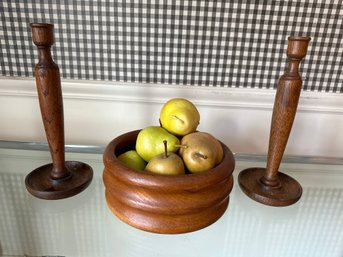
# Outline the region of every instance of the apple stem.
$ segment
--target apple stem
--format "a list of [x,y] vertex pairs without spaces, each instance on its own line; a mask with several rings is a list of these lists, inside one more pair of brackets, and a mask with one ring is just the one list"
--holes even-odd
[[159,118],[159,123],[160,127],[163,127],[160,119]]
[[168,158],[167,144],[167,140],[165,140],[163,141],[164,147],[164,157],[167,158]]
[[201,154],[203,153],[196,152],[195,154],[196,156],[201,158],[206,159],[208,158],[207,155]]
[[184,148],[185,149],[189,147],[186,145],[175,145],[175,147]]
[[170,115],[170,117],[178,120],[183,123],[186,123],[184,121],[175,115]]

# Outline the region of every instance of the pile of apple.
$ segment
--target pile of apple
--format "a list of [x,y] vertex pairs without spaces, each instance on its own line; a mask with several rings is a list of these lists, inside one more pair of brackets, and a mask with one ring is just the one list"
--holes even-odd
[[212,168],[221,162],[223,158],[223,150],[219,141],[209,133],[196,131],[199,124],[200,118],[199,112],[194,104],[186,99],[182,98],[173,98],[166,102],[163,106],[160,112],[160,126],[150,126],[143,129],[139,132],[136,141],[135,150],[128,151],[118,156],[118,159],[124,163],[129,167],[138,170],[161,174],[172,175],[184,174],[188,172],[193,173],[203,172]]

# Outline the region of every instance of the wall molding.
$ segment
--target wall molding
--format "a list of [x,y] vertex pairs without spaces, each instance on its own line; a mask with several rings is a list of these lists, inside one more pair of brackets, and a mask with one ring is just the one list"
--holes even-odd
[[[267,89],[241,88],[221,88],[163,85],[153,85],[130,83],[95,81],[62,80],[62,87],[64,103],[66,143],[77,144],[105,144],[112,138],[120,133],[150,125],[155,125],[160,108],[165,101],[173,97],[184,97],[192,101],[199,107],[202,117],[201,129],[211,132],[238,152],[265,153],[268,145],[270,122],[276,90]],[[300,98],[297,115],[290,139],[286,149],[289,154],[331,156],[339,157],[343,156],[343,147],[338,142],[343,142],[340,131],[343,125],[343,96],[339,94],[312,92],[303,91]],[[45,137],[40,116],[35,81],[31,78],[0,77],[0,117],[1,121],[0,139],[4,140],[35,141],[44,141]]]
[[[211,106],[235,108],[272,109],[276,90],[270,89],[242,88],[199,87],[193,86],[183,86],[144,84],[119,82],[95,81],[70,80],[62,80],[62,89],[64,99],[73,99],[103,101],[137,102],[152,103],[162,103],[173,97],[186,97],[198,104],[204,106]],[[302,91],[297,112],[318,112],[343,113],[343,95],[336,93],[323,93],[308,91]],[[37,93],[34,79],[26,78],[0,77],[0,96],[37,97]]]

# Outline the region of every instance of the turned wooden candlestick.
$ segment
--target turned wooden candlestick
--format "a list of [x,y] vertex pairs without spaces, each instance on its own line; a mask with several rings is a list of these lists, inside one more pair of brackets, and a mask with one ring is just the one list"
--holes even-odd
[[64,129],[63,106],[59,67],[53,61],[51,54],[51,47],[54,42],[54,38],[53,25],[44,23],[31,23],[33,43],[38,47],[39,61],[35,67],[35,71],[36,83],[41,113],[47,139],[52,159],[52,164],[47,164],[36,169],[27,175],[25,182],[27,190],[33,195],[39,198],[46,199],[60,199],[72,196],[84,190],[90,183],[93,176],[93,172],[91,167],[85,163],[74,161],[65,161],[64,136]]
[[278,171],[291,130],[296,112],[299,98],[301,91],[302,81],[298,71],[301,59],[306,56],[308,44],[311,39],[308,37],[289,37],[287,53],[288,61],[288,66],[283,76],[281,76],[278,85],[274,105],[270,134],[267,163],[267,168],[249,168],[241,171],[238,178],[239,184],[243,192],[253,199],[264,204],[274,206],[285,206],[290,205],[298,201],[302,194],[302,187],[298,182],[289,176]]

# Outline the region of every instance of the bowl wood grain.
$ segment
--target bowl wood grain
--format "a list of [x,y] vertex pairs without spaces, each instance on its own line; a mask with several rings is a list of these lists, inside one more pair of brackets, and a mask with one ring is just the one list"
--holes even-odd
[[135,130],[122,135],[112,140],[107,146],[104,152],[103,157],[104,164],[103,181],[106,189],[105,194],[107,204],[111,211],[119,218],[126,223],[134,227],[151,232],[169,234],[184,233],[194,231],[205,227],[213,223],[223,215],[229,204],[229,195],[233,186],[233,179],[232,175],[235,165],[235,161],[232,153],[228,147],[222,144],[224,152],[223,161],[215,167],[208,171],[202,173],[170,176],[149,173],[136,170],[130,168],[116,158],[125,151],[134,149],[137,136],[140,130]]

